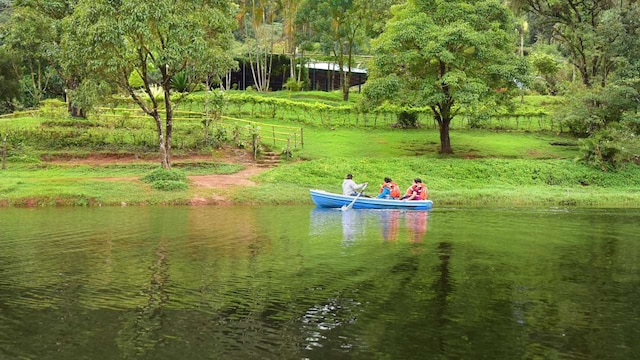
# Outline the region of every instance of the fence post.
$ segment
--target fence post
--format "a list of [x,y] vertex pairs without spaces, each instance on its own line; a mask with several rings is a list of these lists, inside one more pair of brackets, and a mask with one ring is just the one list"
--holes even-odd
[[6,146],[7,140],[9,133],[5,134],[3,141],[2,150],[2,165],[1,169],[4,170],[6,169]]
[[275,130],[275,126],[272,126],[273,143],[274,147],[276,146],[276,139]]
[[301,148],[304,148],[303,133],[303,128],[300,128],[300,140]]

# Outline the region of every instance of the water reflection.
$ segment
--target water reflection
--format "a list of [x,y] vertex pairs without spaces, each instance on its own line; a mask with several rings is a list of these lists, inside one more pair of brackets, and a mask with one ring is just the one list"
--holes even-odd
[[386,241],[396,241],[400,238],[416,243],[424,242],[426,236],[428,225],[429,211],[381,210],[373,210],[353,209],[345,211],[338,209],[329,209],[315,208],[311,211],[310,230],[310,235],[317,235],[330,233],[340,224],[342,231],[343,246],[351,246],[360,238],[369,238],[374,235],[372,230],[378,227],[381,237]]
[[410,219],[411,221],[413,231],[413,238],[414,242],[422,242],[425,237],[427,232],[428,218],[428,212],[424,211],[413,212],[407,213],[407,219]]
[[306,206],[244,207],[52,209],[0,210],[0,359],[476,359],[636,359],[640,353],[639,320],[640,290],[640,210],[447,209],[429,212],[390,210],[321,210]]
[[394,241],[397,239],[397,235],[399,227],[400,217],[400,211],[396,210],[390,210],[388,211],[382,211],[379,213],[380,221],[380,225],[382,233],[383,238],[388,241]]

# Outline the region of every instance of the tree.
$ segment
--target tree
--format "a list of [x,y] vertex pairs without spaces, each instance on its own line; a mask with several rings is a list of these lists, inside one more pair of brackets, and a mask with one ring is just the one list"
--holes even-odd
[[392,7],[393,17],[387,22],[386,31],[373,41],[375,57],[368,81],[364,88],[365,104],[371,105],[391,101],[411,109],[426,107],[431,109],[440,131],[441,153],[452,153],[449,132],[450,121],[463,110],[491,109],[493,105],[505,100],[516,87],[516,80],[521,79],[525,71],[523,60],[516,55],[515,27],[510,13],[499,1],[489,0],[463,1],[429,0],[410,0],[404,4]]
[[302,0],[278,0],[278,7],[283,17],[283,32],[286,42],[285,47],[290,59],[290,74],[289,76],[292,81],[300,81],[302,71],[302,67],[298,70],[296,67],[297,60],[296,39],[296,31],[298,30],[296,24],[296,18],[299,6]]
[[20,87],[18,78],[13,70],[13,65],[14,61],[10,54],[0,47],[0,113],[4,113],[13,111],[13,100],[20,96]]
[[552,95],[556,95],[558,90],[557,87],[557,75],[561,68],[561,63],[551,55],[543,52],[534,52],[529,56],[532,67],[545,83],[542,89],[537,88],[535,89],[544,94],[549,93]]
[[578,0],[559,0],[555,1],[539,0],[515,0],[514,6],[524,7],[535,15],[541,28],[551,32],[550,36],[560,44],[580,74],[582,82],[585,86],[590,87],[599,82],[602,87],[606,85],[607,79],[614,66],[616,60],[610,51],[610,44],[615,41],[617,35],[605,31],[600,27],[603,14],[608,10],[623,5],[623,1],[599,0],[586,1]]
[[[203,79],[208,75],[222,76],[235,65],[229,50],[233,41],[232,32],[235,25],[234,8],[228,1],[204,0],[184,0],[180,1],[164,0],[149,1],[129,0],[114,1],[104,0],[79,0],[73,15],[66,24],[67,37],[63,42],[66,68],[81,69],[87,78],[104,80],[116,85],[127,93],[140,108],[155,121],[162,167],[170,168],[171,141],[173,125],[173,105],[170,91],[172,79],[180,72],[188,69],[195,79]],[[127,79],[135,70],[143,81],[142,94],[135,91]],[[148,73],[151,66],[159,70],[161,76],[158,84],[152,84]],[[156,98],[154,92],[155,85],[161,89],[162,97]],[[164,126],[161,118],[164,112]]]
[[275,42],[282,40],[282,24],[275,22],[277,15],[275,10],[277,4],[272,0],[240,0],[240,9],[238,20],[241,27],[243,40],[245,49],[242,51],[247,54],[256,90],[263,92],[269,90],[270,84],[270,78],[272,70],[274,48]]
[[62,95],[64,86],[61,81],[66,80],[62,73],[59,65],[58,48],[61,37],[61,21],[72,13],[75,0],[51,0],[47,1],[29,0],[16,0],[13,5],[10,12],[10,16],[6,24],[6,34],[4,38],[4,46],[14,55],[14,72],[21,77],[22,88],[27,98],[22,100],[29,106],[37,106],[43,98]]
[[306,29],[305,39],[301,37],[300,41],[317,41],[325,52],[332,53],[336,60],[340,75],[340,82],[344,100],[348,101],[351,76],[351,70],[353,66],[353,56],[357,48],[367,40],[366,34],[377,31],[373,22],[381,23],[385,20],[381,16],[386,16],[389,6],[394,0],[326,0],[314,1],[306,0],[301,6],[296,18]]

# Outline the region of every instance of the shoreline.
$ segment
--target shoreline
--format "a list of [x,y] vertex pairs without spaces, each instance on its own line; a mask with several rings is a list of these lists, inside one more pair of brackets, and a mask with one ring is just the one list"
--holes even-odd
[[[621,208],[640,208],[640,167],[630,166],[628,171],[604,174],[566,161],[512,160],[456,160],[416,159],[401,167],[390,165],[389,159],[337,161],[333,159],[287,162],[274,167],[262,167],[244,155],[233,158],[221,156],[214,161],[212,157],[199,154],[196,159],[181,158],[182,163],[174,168],[185,172],[189,183],[189,189],[169,191],[156,190],[139,179],[152,168],[157,168],[156,161],[150,160],[124,161],[120,158],[109,158],[70,160],[62,162],[14,163],[7,169],[0,172],[0,208],[139,206],[180,206],[313,205],[308,189],[321,189],[332,192],[337,192],[344,172],[358,167],[358,179],[374,185],[380,174],[388,173],[402,181],[417,174],[427,181],[434,207],[504,207]],[[377,187],[372,187],[367,193],[377,192]]]
[[[165,206],[296,206],[304,205],[315,206],[312,201],[307,189],[299,189],[300,196],[296,196],[275,202],[270,199],[261,199],[251,196],[246,196],[238,201],[239,194],[244,194],[249,187],[260,192],[260,184],[254,184],[245,186],[240,186],[208,188],[201,188],[202,192],[191,188],[184,196],[175,196],[169,199],[135,199],[129,198],[104,200],[97,197],[48,195],[25,197],[10,199],[0,199],[0,208],[90,207]],[[589,191],[573,194],[565,189],[556,189],[555,194],[548,191],[547,198],[531,198],[506,192],[494,192],[489,196],[479,196],[463,189],[457,190],[451,189],[441,195],[436,192],[434,196],[430,197],[434,204],[434,210],[440,207],[453,208],[457,207],[474,208],[482,207],[497,208],[588,208],[592,209],[601,208],[622,208],[633,209],[640,208],[640,194],[633,192],[625,193],[615,190],[599,189],[593,192]],[[522,189],[523,191],[537,193],[540,189]],[[230,195],[221,195],[219,191],[206,191],[208,190],[222,190]]]

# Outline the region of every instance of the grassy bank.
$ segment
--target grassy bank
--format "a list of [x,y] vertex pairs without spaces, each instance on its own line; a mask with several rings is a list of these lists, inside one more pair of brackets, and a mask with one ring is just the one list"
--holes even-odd
[[[236,203],[265,204],[312,204],[307,189],[314,188],[337,192],[346,173],[352,173],[357,182],[370,182],[369,193],[375,193],[384,176],[392,177],[402,188],[408,187],[414,177],[421,177],[430,190],[430,197],[436,205],[501,206],[563,206],[640,207],[640,167],[632,163],[617,172],[605,172],[574,162],[579,153],[578,140],[559,134],[547,132],[472,130],[455,130],[450,133],[455,155],[439,156],[439,132],[429,126],[412,130],[402,130],[389,127],[381,128],[327,127],[308,125],[304,127],[304,148],[294,150],[293,159],[254,177],[255,187],[204,188],[193,185],[184,190],[165,191],[156,189],[140,179],[158,167],[157,161],[120,162],[117,158],[98,165],[80,161],[50,161],[57,158],[81,158],[103,151],[112,152],[117,151],[143,159],[157,158],[156,149],[145,142],[137,143],[123,136],[117,138],[127,146],[112,143],[114,124],[125,127],[129,122],[109,119],[110,127],[101,125],[101,120],[91,119],[87,131],[78,128],[71,139],[81,139],[85,142],[67,140],[63,145],[56,139],[60,132],[46,132],[57,125],[55,120],[28,118],[4,119],[0,125],[0,133],[16,133],[17,129],[29,127],[29,135],[42,136],[42,141],[27,139],[10,149],[6,170],[0,170],[0,206],[45,206],[60,205],[83,206],[114,205],[157,205],[190,204],[192,199],[226,199]],[[187,175],[227,174],[239,171],[244,166],[226,161],[215,151],[199,146],[200,161],[174,160],[174,166]],[[180,144],[188,151],[188,144],[196,144],[203,134],[195,121],[187,131],[180,132]],[[153,131],[145,128],[150,124],[136,119],[134,129],[118,128],[123,134],[144,133],[144,137],[153,137]],[[281,119],[247,119],[283,125],[297,125]],[[66,127],[71,120],[63,119]],[[100,146],[90,146],[94,142],[99,142]]]
[[273,203],[295,203],[308,201],[308,188],[317,188],[340,193],[341,180],[347,172],[353,173],[357,181],[371,183],[369,193],[375,193],[384,176],[391,176],[403,188],[408,187],[414,177],[420,177],[430,190],[430,198],[437,205],[500,206],[578,206],[601,207],[638,207],[640,203],[640,168],[634,165],[615,173],[605,173],[577,164],[570,160],[476,159],[472,160],[458,159],[395,158],[383,159],[361,159],[331,158],[283,166],[258,176],[262,188],[243,190],[253,198],[261,198]]
[[[170,191],[155,190],[139,179],[156,165],[130,164],[108,168],[97,168],[89,166],[69,167],[58,166],[41,168],[23,167],[0,173],[0,206],[56,206],[143,205],[187,205],[195,198],[223,197],[239,204],[311,204],[308,189],[315,188],[338,192],[345,173],[353,172],[359,182],[367,181],[371,184],[366,193],[375,193],[384,176],[392,176],[403,188],[409,185],[413,177],[418,176],[428,185],[431,199],[438,205],[497,206],[578,206],[601,207],[638,207],[640,203],[640,170],[634,166],[617,173],[603,176],[567,161],[481,160],[426,160],[394,158],[371,160],[357,160],[342,158],[334,158],[281,165],[253,178],[258,187],[232,187],[225,189],[208,189],[191,186],[188,190]],[[204,167],[197,171],[189,170],[186,174],[217,173],[215,167]]]
[[[142,177],[159,168],[158,162],[148,162],[119,163],[115,158],[112,163],[96,165],[76,164],[72,161],[61,163],[12,163],[7,170],[0,171],[0,206],[75,206],[144,205],[185,205],[190,203],[192,198],[196,196],[194,189],[167,191],[154,189],[150,184],[141,181]],[[175,161],[174,168],[188,175],[223,174],[234,173],[242,169],[243,165],[214,162],[215,161]],[[202,196],[215,194],[211,192]]]

